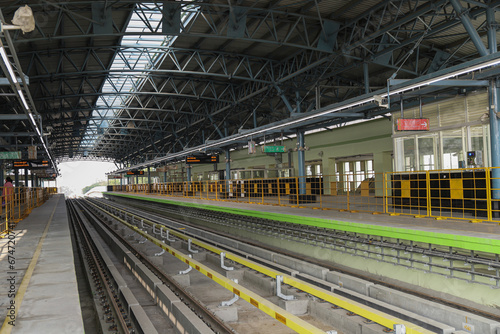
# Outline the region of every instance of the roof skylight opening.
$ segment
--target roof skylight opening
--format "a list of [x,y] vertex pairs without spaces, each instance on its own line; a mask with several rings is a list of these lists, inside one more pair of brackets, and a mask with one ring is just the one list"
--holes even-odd
[[[134,98],[135,92],[140,92],[145,83],[150,79],[150,73],[161,66],[166,54],[164,48],[172,45],[178,36],[162,35],[162,2],[158,3],[139,3],[133,13],[121,42],[121,45],[110,68],[109,73],[102,88],[101,95],[96,102],[96,106],[81,143],[80,151],[91,151],[97,147],[103,135],[107,134],[110,126],[127,128],[127,121],[120,122],[119,118],[126,113],[126,109]],[[183,26],[187,25],[199,9],[196,5],[182,6],[181,21]],[[150,34],[151,30],[159,34]],[[123,118],[131,118],[126,116]]]

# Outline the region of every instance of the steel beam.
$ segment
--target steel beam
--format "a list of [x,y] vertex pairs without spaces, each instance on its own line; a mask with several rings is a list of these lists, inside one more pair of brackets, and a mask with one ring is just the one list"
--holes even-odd
[[450,0],[450,1],[457,15],[460,19],[462,23],[479,53],[480,57],[489,54],[489,52],[486,48],[481,39],[481,38],[473,25],[467,12],[462,6],[458,0]]

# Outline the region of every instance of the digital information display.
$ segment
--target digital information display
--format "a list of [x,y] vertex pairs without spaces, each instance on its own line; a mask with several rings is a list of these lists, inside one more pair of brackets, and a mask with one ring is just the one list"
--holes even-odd
[[210,156],[190,156],[186,157],[186,161],[185,159],[186,164],[198,164],[215,163],[219,163],[219,156],[217,155],[212,155]]
[[144,171],[140,170],[142,171],[127,171],[126,175],[130,176],[137,175],[144,175]]
[[13,168],[17,169],[24,168],[34,169],[41,168],[45,168],[49,167],[49,162],[44,160],[23,160],[19,161],[14,161],[13,164]]

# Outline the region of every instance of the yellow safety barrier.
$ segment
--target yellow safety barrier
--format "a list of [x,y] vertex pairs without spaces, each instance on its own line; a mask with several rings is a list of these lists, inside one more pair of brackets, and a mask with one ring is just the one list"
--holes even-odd
[[367,173],[360,175],[351,173],[303,177],[295,177],[209,181],[175,182],[160,183],[149,186],[143,184],[137,185],[113,186],[113,191],[121,191],[198,199],[304,208],[353,212],[364,212],[376,214],[409,215],[416,217],[432,217],[438,219],[462,219],[474,222],[491,221],[500,222],[500,168],[477,168],[471,169],[439,170],[415,172]]
[[[335,305],[369,320],[388,328],[393,329],[395,324],[403,324],[406,328],[406,333],[411,334],[430,334],[431,332],[421,327],[359,303],[347,299],[328,291],[320,289],[313,285],[280,272],[261,265],[257,263],[211,245],[192,237],[187,236],[177,231],[163,225],[157,224],[147,219],[128,213],[129,216],[133,216],[144,223],[150,225],[155,231],[158,225],[169,231],[170,234],[180,239],[186,240],[191,239],[191,243],[216,254],[225,253],[226,258],[274,279],[279,275],[283,277],[283,283],[287,284],[316,297],[329,302]],[[109,212],[106,212],[127,226],[151,241],[155,244],[215,281],[221,285],[237,294],[234,290],[236,285],[239,293],[242,291],[240,286],[224,277],[224,281],[213,275],[213,271],[208,269],[196,261],[182,254],[134,226]],[[306,327],[302,327],[295,321],[290,321],[290,315],[285,315],[284,310],[277,313],[274,305],[274,309],[268,310],[262,301],[268,302],[259,296],[251,298],[251,291],[246,290],[243,294],[249,298],[241,297],[249,302],[256,307],[279,320],[286,325],[300,333],[314,333],[307,331]],[[105,211],[104,209],[93,203],[88,202],[101,211]],[[116,207],[112,207],[117,211],[124,212],[124,211]]]
[[[18,187],[12,188],[12,193],[9,198],[3,195],[1,196],[0,216],[2,220],[0,224],[0,235],[8,232],[15,224],[29,215],[34,208],[43,204],[53,194],[57,192],[57,188],[40,188]],[[2,194],[5,192],[2,186],[0,190]]]

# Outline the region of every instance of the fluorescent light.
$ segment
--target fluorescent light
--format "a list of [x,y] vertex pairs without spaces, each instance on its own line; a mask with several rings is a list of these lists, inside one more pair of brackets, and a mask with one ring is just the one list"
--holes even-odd
[[29,113],[29,116],[33,124],[36,126],[36,123],[34,117],[32,113]]
[[3,60],[11,78],[14,83],[17,82],[16,76],[15,75],[11,64],[5,51],[4,47],[0,47],[0,53]]
[[20,89],[18,90],[17,91],[21,99],[26,110],[29,110],[29,108],[26,100],[22,91]]

